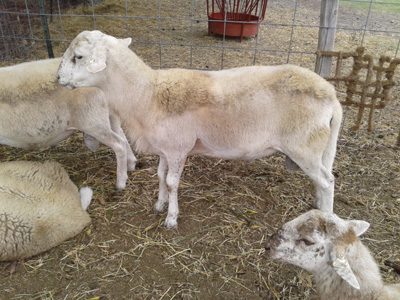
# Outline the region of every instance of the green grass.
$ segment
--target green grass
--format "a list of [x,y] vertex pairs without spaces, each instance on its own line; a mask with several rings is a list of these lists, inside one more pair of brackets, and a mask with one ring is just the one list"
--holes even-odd
[[[357,10],[368,10],[370,6],[371,6],[371,10],[376,11],[385,12],[400,13],[400,0],[373,0],[371,4],[370,1],[366,0],[366,2],[361,2],[344,0],[340,0],[339,4],[339,8],[349,8]],[[381,2],[388,2],[386,3],[379,3]]]

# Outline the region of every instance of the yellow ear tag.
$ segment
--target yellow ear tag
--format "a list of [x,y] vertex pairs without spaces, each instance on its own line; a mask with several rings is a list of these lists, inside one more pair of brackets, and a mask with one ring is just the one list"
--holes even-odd
[[90,67],[95,61],[94,57],[92,55],[87,61],[86,59],[85,65],[88,67]]

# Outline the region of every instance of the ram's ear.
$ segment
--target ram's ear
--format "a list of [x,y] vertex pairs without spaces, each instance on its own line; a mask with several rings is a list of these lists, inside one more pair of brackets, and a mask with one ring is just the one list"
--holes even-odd
[[345,248],[342,246],[334,246],[330,252],[330,256],[333,268],[338,275],[349,284],[356,289],[360,289],[360,287],[359,283],[348,262],[345,255]]
[[361,235],[366,231],[367,231],[370,226],[370,225],[368,222],[360,220],[350,220],[352,221],[348,221],[350,225],[354,231],[357,237]]
[[106,67],[106,49],[102,47],[98,47],[94,49],[93,53],[89,59],[85,62],[86,67],[88,72],[92,73],[96,73],[101,71],[105,69]]
[[120,42],[127,47],[131,44],[132,40],[132,38],[128,37],[130,38],[120,39],[119,40]]

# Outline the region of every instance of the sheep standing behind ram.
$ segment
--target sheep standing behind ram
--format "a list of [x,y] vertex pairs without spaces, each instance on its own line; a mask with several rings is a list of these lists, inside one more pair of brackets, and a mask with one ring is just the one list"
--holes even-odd
[[90,224],[90,217],[85,211],[91,201],[93,191],[89,188],[82,188],[79,193],[77,188],[69,178],[65,170],[57,162],[48,162],[42,163],[36,162],[16,161],[0,163],[0,261],[17,260],[30,257],[48,250],[66,240],[75,236],[85,227]]
[[333,214],[316,210],[312,210],[287,223],[268,240],[266,247],[267,254],[274,260],[292,264],[302,268],[312,273],[316,282],[319,299],[340,300],[400,300],[400,284],[384,286],[378,266],[366,247],[357,238],[369,228],[369,222],[354,220],[344,220]]
[[158,170],[159,184],[159,195],[154,211],[162,211],[165,204],[169,203],[165,224],[169,229],[176,226],[179,211],[177,193],[181,174],[188,155],[198,154],[227,159],[241,159],[249,161],[269,155],[279,151],[285,153],[287,157],[302,169],[315,183],[317,192],[316,207],[326,211],[333,211],[334,179],[332,171],[342,114],[342,110],[332,85],[316,74],[306,69],[290,65],[276,66],[252,66],[219,71],[200,71],[180,69],[154,70],[148,66],[128,48],[131,39],[118,39],[97,31],[84,31],[76,37],[64,54],[58,73],[59,83],[70,89],[86,86],[98,86],[111,100],[110,105],[124,123],[129,139],[134,142],[137,150],[159,155],[160,159]]
[[54,145],[68,137],[77,130],[83,131],[85,135],[85,142],[88,147],[93,150],[98,146],[98,141],[108,146],[114,150],[117,160],[117,189],[123,189],[126,184],[128,170],[134,170],[136,159],[122,130],[118,119],[110,110],[107,99],[101,90],[94,88],[85,88],[69,91],[58,85],[56,78],[56,74],[61,58],[24,63],[13,66],[0,68],[0,144],[22,148],[40,148]]

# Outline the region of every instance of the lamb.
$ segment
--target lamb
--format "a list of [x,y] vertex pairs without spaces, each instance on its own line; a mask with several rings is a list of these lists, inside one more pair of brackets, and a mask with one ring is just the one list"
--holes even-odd
[[65,170],[57,162],[44,162],[15,161],[0,163],[0,261],[17,260],[27,258],[48,250],[66,240],[75,236],[90,224],[91,220],[86,210],[92,200],[92,190],[87,187],[81,188],[79,193],[77,188],[69,178]]
[[136,158],[121,128],[119,119],[110,110],[107,99],[102,91],[96,88],[85,88],[68,91],[59,85],[56,78],[56,72],[62,58],[57,58],[24,63],[8,67],[0,68],[0,144],[21,148],[40,148],[54,145],[68,137],[77,130],[83,130],[86,144],[92,151],[98,146],[99,141],[113,149],[117,159],[117,188],[122,190],[125,186],[128,177],[126,172],[135,168]]
[[154,208],[156,212],[161,212],[168,201],[168,212],[165,222],[167,228],[176,228],[179,210],[177,193],[181,174],[187,157],[194,154],[199,154],[226,159],[240,159],[250,161],[281,151],[288,156],[288,166],[298,165],[315,183],[317,192],[316,207],[326,211],[333,211],[334,177],[331,172],[336,150],[337,139],[342,117],[342,110],[333,86],[316,74],[303,68],[291,65],[273,66],[251,66],[218,71],[204,71],[181,69],[153,70],[129,49],[130,38],[118,39],[98,31],[84,31],[74,39],[64,54],[57,74],[60,84],[69,89],[87,86],[99,87],[111,100],[110,105],[126,126],[126,132],[131,142],[135,143],[136,150],[158,155],[160,159],[157,173],[159,178],[159,196]]
[[400,299],[400,284],[384,286],[378,266],[368,250],[357,237],[362,234],[370,227],[368,222],[356,220],[343,220],[334,214],[317,210],[312,210],[287,223],[275,234],[270,237],[266,245],[266,251],[271,259],[281,262],[289,263],[311,272],[314,276],[316,283],[319,299],[342,300],[391,300]]

